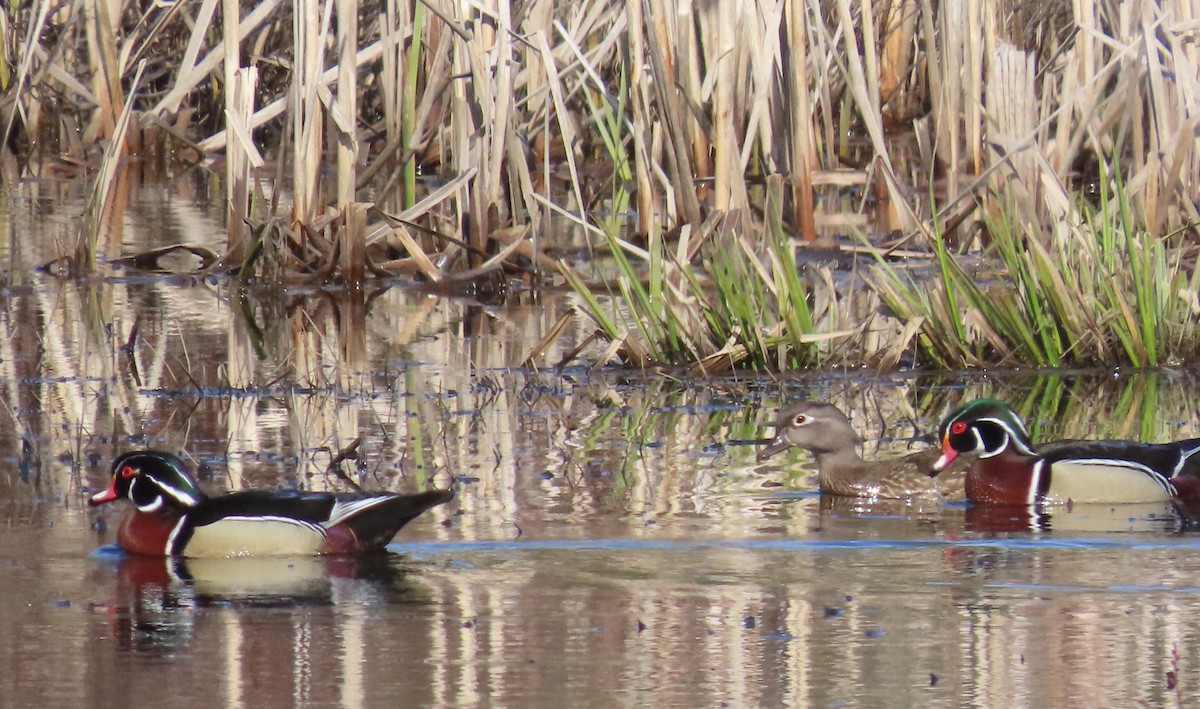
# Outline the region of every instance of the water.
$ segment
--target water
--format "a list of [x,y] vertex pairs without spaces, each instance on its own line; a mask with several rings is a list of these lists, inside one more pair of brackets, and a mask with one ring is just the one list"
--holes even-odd
[[[815,373],[784,380],[750,377],[684,382],[635,373],[550,367],[589,333],[581,327],[554,344],[538,371],[522,366],[532,347],[574,301],[557,290],[492,306],[394,287],[360,296],[311,288],[241,290],[225,282],[123,272],[118,279],[66,282],[33,273],[69,235],[81,203],[64,185],[14,187],[0,206],[6,274],[0,297],[0,395],[8,409],[0,428],[0,706],[116,706],[132,702],[176,706],[1062,706],[1195,705],[1200,693],[1189,665],[1198,646],[1200,535],[1180,532],[1170,510],[1152,506],[1080,507],[1041,516],[953,506],[927,509],[815,497],[803,452],[757,467],[752,445],[780,402],[803,397],[831,399],[851,413],[871,455],[897,455],[922,442],[942,414],[967,398],[998,393],[1027,414],[1035,437],[1110,436],[1159,440],[1199,435],[1195,373],[1041,373],[1005,378],[930,378],[903,374]],[[364,460],[343,469],[366,486],[403,491],[455,485],[459,496],[405,527],[382,559],[288,559],[181,562],[121,558],[110,549],[121,508],[90,510],[83,503],[116,452],[151,445],[185,453],[210,493],[245,487],[337,488],[327,462],[359,436]],[[186,241],[218,248],[223,237],[203,185],[184,180],[170,188],[144,188],[129,201],[122,252]]]

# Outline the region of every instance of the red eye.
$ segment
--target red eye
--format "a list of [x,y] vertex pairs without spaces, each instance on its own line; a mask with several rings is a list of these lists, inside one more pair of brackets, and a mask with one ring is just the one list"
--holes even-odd
[[959,421],[952,424],[950,428],[950,433],[957,435],[963,434],[967,429],[967,425],[963,422]]
[[120,473],[121,477],[127,479],[134,477],[136,473],[135,469],[130,466],[125,466],[121,468]]
[[793,419],[793,425],[798,426],[804,425],[808,421],[808,417],[803,414],[797,414]]

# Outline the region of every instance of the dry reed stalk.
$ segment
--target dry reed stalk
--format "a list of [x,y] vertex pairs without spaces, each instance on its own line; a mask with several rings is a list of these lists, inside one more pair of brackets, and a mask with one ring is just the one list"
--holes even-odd
[[807,48],[807,33],[806,10],[803,0],[786,0],[786,29],[791,56],[787,69],[787,85],[785,93],[792,108],[789,114],[789,136],[793,221],[804,241],[811,242],[816,238],[813,185],[813,173],[818,158],[813,121],[813,110],[810,95],[810,69]]
[[[878,85],[867,81],[864,65],[867,61],[874,62],[874,51],[869,52],[866,58],[860,51],[853,29],[854,25],[850,0],[837,0],[838,16],[840,20],[847,72],[847,85],[875,152],[875,161],[879,162],[884,170],[895,178],[895,173],[887,148],[878,93]],[[912,232],[918,226],[909,217],[909,210],[897,208],[897,204],[905,201],[906,195],[894,178],[885,182],[891,198],[890,215],[904,232]],[[873,24],[864,27],[863,44],[873,46],[877,43],[877,36],[864,33],[868,29],[873,29]]]
[[[939,71],[936,81],[931,78],[930,85],[939,87],[933,97],[934,151],[948,177],[945,184],[945,201],[955,201],[959,192],[959,172],[962,168],[963,127],[963,106],[974,99],[965,96],[963,69],[966,65],[966,44],[970,28],[966,26],[967,10],[964,3],[939,3],[937,11],[938,37],[926,37],[927,46],[936,48],[939,60],[929,62],[930,72]],[[926,0],[926,11],[930,9]]]
[[[226,176],[227,206],[226,214],[227,238],[226,251],[231,263],[240,263],[246,253],[249,234],[248,216],[250,159],[248,150],[239,147],[249,142],[252,149],[252,141],[239,141],[230,145],[226,152]],[[257,82],[257,70],[250,67],[246,73],[241,73],[241,62],[238,41],[225,41],[224,46],[224,73],[226,124],[230,131],[241,130],[248,134],[245,124],[253,111],[253,100]],[[222,0],[222,22],[224,27],[237,27],[240,20],[240,8],[237,0]],[[190,51],[197,37],[194,32],[188,47]],[[207,6],[210,18],[213,7],[211,1]],[[206,9],[203,5],[201,10],[202,20]],[[189,62],[185,54],[185,65]]]
[[[1200,213],[1196,201],[1200,195],[1191,178],[1200,173],[1200,152],[1196,148],[1194,137],[1200,129],[1200,54],[1192,42],[1187,42],[1177,34],[1167,36],[1170,46],[1176,88],[1174,119],[1176,123],[1171,138],[1174,147],[1167,150],[1168,175],[1164,189],[1170,194],[1182,197],[1171,201],[1177,206],[1174,214],[1163,214],[1159,222],[1148,225],[1151,233],[1160,233],[1168,221],[1173,224],[1200,221]],[[1200,9],[1195,14],[1200,17]]]
[[24,115],[26,108],[23,98],[25,86],[30,83],[30,74],[33,58],[37,52],[39,38],[45,25],[51,5],[50,0],[37,0],[33,21],[30,25],[29,32],[23,40],[20,60],[17,67],[15,84],[12,85],[12,95],[17,99],[8,113],[1,144],[8,146],[15,120],[19,115],[23,117],[26,129],[36,132],[38,130],[37,121],[31,116]]
[[[680,77],[679,88],[690,105],[699,106],[708,103],[703,79],[700,72],[705,63],[702,42],[699,36],[696,15],[697,2],[683,2],[678,4],[676,12],[677,16],[672,36],[676,46],[676,55],[680,61],[676,70]],[[692,150],[691,159],[695,176],[701,180],[714,176],[712,137],[707,128],[701,124],[700,117],[692,113],[686,122],[687,140]],[[708,187],[700,186],[697,191],[703,196]]]
[[[208,36],[218,2],[222,2],[222,21],[227,27],[240,25],[240,5],[232,0],[202,0],[195,17],[191,22],[192,28],[188,41],[178,68],[177,78],[189,75],[194,68],[201,49]],[[228,48],[223,46],[225,61],[228,61]],[[237,63],[233,66],[240,66],[240,58]],[[230,17],[234,18],[231,23]]]
[[338,228],[337,237],[340,243],[338,251],[339,257],[339,273],[343,281],[356,286],[361,285],[366,274],[366,243],[365,239],[368,205],[357,202],[352,202],[341,210],[342,221]]
[[95,269],[96,252],[102,231],[106,232],[119,243],[119,226],[122,215],[126,182],[120,159],[126,153],[125,142],[133,112],[133,106],[144,68],[144,59],[137,67],[129,96],[114,125],[112,137],[105,148],[99,173],[93,186],[86,210],[84,224],[76,243],[73,267],[76,273],[92,273]]
[[1027,139],[1035,134],[1037,122],[1034,112],[1037,104],[1035,84],[1037,74],[1035,57],[1012,45],[1001,43],[989,61],[986,94],[989,129],[989,144],[993,146],[993,151],[1003,151],[993,156],[991,162],[1006,161],[1009,167],[993,172],[993,192],[1014,201],[1014,213],[1032,215],[1038,212],[1037,203],[1039,176],[1034,155],[1037,146],[1027,146]]
[[[1161,9],[1146,4],[1141,7],[1151,120],[1151,147],[1157,169],[1153,178],[1147,180],[1144,209],[1150,233],[1160,233],[1167,223],[1177,224],[1182,221],[1179,203],[1192,206],[1191,213],[1195,213],[1195,202],[1200,195],[1195,187],[1183,184],[1180,176],[1188,174],[1190,183],[1200,171],[1200,154],[1197,150],[1195,136],[1200,117],[1200,88],[1197,76],[1196,53],[1192,39],[1180,35],[1194,31],[1195,21],[1200,19],[1200,10],[1192,3],[1175,0],[1164,3]],[[1179,24],[1167,24],[1167,18],[1178,18]]]
[[377,77],[382,95],[384,118],[383,122],[387,145],[383,152],[389,156],[395,150],[408,147],[402,142],[402,117],[401,104],[404,81],[404,40],[406,33],[403,28],[411,28],[411,22],[407,16],[410,3],[397,0],[387,0],[379,19],[380,33],[379,41],[382,48],[381,69]]
[[783,33],[783,17],[787,0],[773,0],[769,4],[761,2],[757,12],[746,13],[744,30],[741,40],[749,81],[742,81],[741,113],[745,118],[746,128],[741,147],[740,164],[744,183],[746,174],[753,174],[763,170],[772,175],[787,167],[782,161],[784,156],[777,152],[775,136],[777,123],[783,124],[783,112],[774,110],[787,101],[783,98],[787,83],[778,81],[785,70],[781,41]]
[[[266,105],[255,113],[251,121],[251,126],[256,129],[284,113],[289,104],[289,98],[280,98]],[[195,144],[195,149],[206,153],[221,149],[225,146],[227,138],[225,131],[219,131]],[[355,59],[357,67],[361,67],[374,61],[380,57],[382,50],[381,43],[375,42],[360,51]],[[320,85],[322,91],[327,91],[326,86],[335,82],[337,70],[335,66],[320,75]]]
[[642,31],[644,25],[643,4],[634,0],[629,0],[625,3],[626,19],[626,44],[629,54],[629,91],[631,98],[632,159],[638,220],[637,233],[649,234],[657,230],[660,223],[651,177],[653,173],[650,145],[651,122],[649,118],[652,101],[650,87],[642,70],[646,66],[645,47]]
[[417,204],[397,214],[393,215],[379,207],[379,212],[384,217],[385,223],[371,225],[368,229],[366,240],[369,245],[384,237],[398,224],[407,221],[415,221],[432,212],[434,208],[446,201],[460,195],[463,190],[476,175],[477,169],[472,167],[464,173],[459,175],[448,181],[427,195]]
[[[283,0],[262,0],[241,22],[236,28],[223,28],[223,41],[213,48],[197,63],[177,77],[170,90],[150,109],[145,112],[149,115],[160,116],[176,112],[181,104],[195,88],[215,71],[224,59],[224,42],[229,41],[239,42],[264,24],[275,19],[275,11]],[[192,34],[193,40],[198,43],[202,43],[209,27],[196,25]],[[303,9],[298,5],[296,9],[298,15]],[[296,18],[294,22],[302,22]]]
[[[878,34],[875,29],[874,8],[874,0],[860,0],[859,24],[863,39],[862,56],[862,61],[867,87],[867,92],[872,101],[872,113],[879,115],[882,121],[882,105],[880,93],[879,68],[877,49],[879,43]],[[852,31],[852,25],[847,25],[843,27],[848,31]]]
[[251,191],[251,170],[262,166],[264,162],[253,141],[250,119],[254,111],[253,103],[256,93],[258,73],[256,67],[244,67],[232,73],[230,87],[227,93],[226,126],[235,139],[226,148],[227,230],[226,252],[224,260],[227,267],[239,266],[250,250],[249,208]]
[[[476,136],[481,127],[477,126],[472,108],[479,101],[474,94],[474,81],[459,80],[451,83],[452,96],[450,102],[449,130],[444,140],[451,156],[451,168],[455,174],[463,175],[471,168],[477,172],[481,163]],[[485,213],[477,196],[478,179],[472,179],[464,188],[469,197],[461,203],[463,215],[466,219],[463,228],[468,231],[467,238],[475,246],[483,240],[478,231],[485,218]],[[472,76],[471,42],[455,42],[451,55],[452,75],[461,77]]]
[[[657,100],[656,112],[648,113],[643,122],[652,124],[661,119],[665,133],[664,143],[669,183],[680,213],[673,217],[699,227],[703,220],[699,199],[693,181],[695,173],[685,135],[690,112],[678,89],[674,62],[669,43],[669,9],[664,0],[648,0],[647,4],[650,10],[646,35],[648,40],[646,53],[650,61],[650,71]],[[640,31],[631,26],[630,31]]]
[[567,106],[560,74],[545,33],[539,32],[534,39],[545,69],[548,89],[552,98],[559,129],[565,146],[565,159],[571,179],[571,187],[578,207],[581,211],[586,208],[580,185],[579,172],[576,165],[576,152],[579,141],[577,128],[573,117]]
[[[103,0],[86,0],[83,6],[88,41],[87,45],[92,74],[92,90],[98,105],[85,132],[85,144],[91,144],[98,140],[113,136],[123,100],[120,80],[122,72],[116,46],[113,11],[110,3]],[[119,17],[119,8],[115,12]]]
[[[882,5],[882,48],[879,59],[879,91],[884,104],[892,106],[892,111],[901,116],[916,114],[920,108],[915,103],[915,92],[903,93],[912,69],[911,65],[916,34],[918,11],[916,0],[892,0]],[[794,39],[790,45],[794,49],[797,45]]]
[[353,284],[361,284],[366,270],[366,246],[365,241],[366,207],[356,203],[356,169],[359,153],[359,144],[357,138],[357,74],[354,58],[357,54],[358,28],[358,13],[357,0],[336,0],[337,17],[338,77],[336,97],[330,109],[337,135],[337,168],[336,205],[343,218],[337,232],[339,267],[342,278]]
[[393,233],[421,271],[431,282],[440,282],[445,276],[411,235],[408,229],[402,225],[398,225],[393,229]]
[[[226,110],[230,111],[234,106],[232,95],[236,72],[242,67],[240,53],[240,36],[229,35],[223,43],[223,61]],[[240,23],[240,0],[222,0],[222,25],[226,28],[237,28]],[[193,31],[181,70],[188,69],[195,56],[194,52],[189,58],[187,53],[196,50],[197,31]],[[206,20],[205,14],[211,17],[213,3],[209,2],[201,7],[201,19]],[[208,22],[201,22],[197,30],[203,31],[207,26]],[[227,173],[227,179],[232,180],[232,174]]]
[[[501,0],[495,4],[496,16],[496,35],[489,51],[488,73],[493,76],[496,86],[490,97],[492,102],[488,114],[488,152],[486,166],[487,203],[489,207],[498,209],[503,222],[514,219],[514,211],[505,199],[506,154],[508,149],[508,139],[514,120],[514,85],[513,66],[517,59],[514,55],[511,3],[506,0]],[[563,106],[563,115],[559,117],[567,150],[568,165],[574,169],[574,154],[577,144],[572,134],[575,127]],[[552,90],[558,88],[555,61],[547,61],[546,68],[550,74]],[[543,49],[548,46],[548,36],[552,30],[548,27],[537,32],[537,38]],[[502,224],[489,224],[488,233],[498,228]]]
[[1145,65],[1149,107],[1147,125],[1147,170],[1143,171],[1144,178],[1139,191],[1142,195],[1144,212],[1148,223],[1157,226],[1160,222],[1159,203],[1163,196],[1162,183],[1162,166],[1159,158],[1166,150],[1165,142],[1171,131],[1171,117],[1161,112],[1170,110],[1170,98],[1167,94],[1159,53],[1158,24],[1154,16],[1156,8],[1144,3],[1140,7],[1140,27],[1134,30],[1142,37],[1130,37],[1145,48],[1139,57]]
[[320,77],[324,63],[324,38],[329,22],[329,11],[333,3],[326,2],[326,14],[322,17],[318,0],[296,0],[293,13],[294,64],[289,107],[292,112],[293,140],[293,192],[292,221],[294,225],[310,224],[320,211],[319,189],[323,128],[323,117],[319,99]]

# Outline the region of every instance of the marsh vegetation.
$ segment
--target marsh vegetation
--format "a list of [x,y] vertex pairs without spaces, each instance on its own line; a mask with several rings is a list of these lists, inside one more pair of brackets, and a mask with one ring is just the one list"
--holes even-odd
[[344,283],[398,277],[500,295],[516,282],[540,288],[564,280],[578,295],[572,317],[591,319],[602,342],[595,358],[643,367],[686,365],[708,375],[736,366],[781,369],[803,366],[1164,365],[1187,362],[1200,351],[1200,272],[1197,268],[1200,56],[1193,5],[1179,0],[1104,3],[787,0],[700,4],[655,0],[455,4],[440,0],[127,2],[91,0],[65,6],[37,0],[3,7],[1,172],[5,181],[80,175],[95,185],[77,239],[48,267],[67,276],[108,269],[120,254],[121,212],[129,182],[198,166],[221,177],[226,195],[226,248],[203,259],[203,271],[275,283]]

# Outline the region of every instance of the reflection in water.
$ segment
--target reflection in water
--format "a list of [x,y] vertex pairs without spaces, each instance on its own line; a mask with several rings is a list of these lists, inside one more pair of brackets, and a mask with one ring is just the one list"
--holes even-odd
[[[116,562],[116,578],[107,612],[116,650],[140,661],[195,658],[225,666],[226,706],[259,706],[279,701],[263,693],[271,687],[288,689],[286,695],[324,704],[329,676],[314,671],[324,665],[342,680],[337,702],[344,706],[364,706],[365,696],[361,680],[365,662],[363,627],[375,608],[411,610],[431,603],[424,589],[412,581],[396,555],[375,555],[357,558],[255,558],[188,560],[124,556]],[[190,687],[183,681],[180,696],[208,697],[202,686]],[[280,675],[261,686],[256,676],[263,672]],[[341,648],[330,647],[341,640]]]
[[[1170,511],[1121,509],[1008,511],[870,503],[811,496],[812,466],[803,453],[765,469],[754,464],[755,448],[727,442],[761,437],[784,400],[826,398],[850,414],[869,455],[898,455],[924,445],[941,415],[966,399],[996,394],[1012,403],[1038,439],[1102,436],[1162,440],[1200,435],[1200,388],[1190,372],[1034,376],[945,382],[911,375],[810,374],[791,380],[678,381],[629,373],[523,368],[531,349],[573,305],[573,296],[552,290],[497,305],[430,297],[399,286],[361,294],[313,287],[279,289],[124,273],[114,280],[77,283],[32,276],[37,245],[73,241],[44,203],[19,195],[0,206],[0,246],[11,281],[0,294],[0,394],[12,415],[0,419],[0,497],[5,502],[0,551],[0,627],[21,630],[0,634],[1,691],[13,705],[124,705],[133,697],[209,706],[731,705],[1118,706],[1198,702],[1200,687],[1173,660],[1200,655],[1197,535],[1177,534]],[[343,484],[325,470],[333,454],[361,435],[363,459],[344,471],[365,487],[409,491],[456,482],[458,498],[406,527],[378,568],[319,558],[265,567],[243,561],[169,568],[161,559],[107,566],[84,555],[112,539],[113,527],[83,508],[86,488],[103,480],[114,453],[150,445],[192,455],[208,492],[248,487],[332,488]],[[135,185],[119,240],[129,251],[198,239],[219,249],[225,230],[201,212],[212,196],[139,192]],[[579,330],[556,341],[538,365],[549,368],[590,333]],[[203,188],[183,179],[177,190]]]
[[1180,517],[1170,502],[1113,505],[1107,504],[1078,504],[1071,506],[1052,506],[1033,508],[1013,506],[971,506],[966,510],[965,523],[969,531],[993,534],[998,533],[1051,532],[1063,533],[1096,532],[1171,532],[1181,528]]
[[347,603],[412,603],[414,589],[406,583],[405,575],[393,557],[377,555],[358,558],[340,557],[251,558],[189,560],[121,555],[118,550],[117,577],[112,605],[114,632],[121,646],[134,651],[178,652],[191,638],[191,628],[196,609],[257,607],[291,609]]

